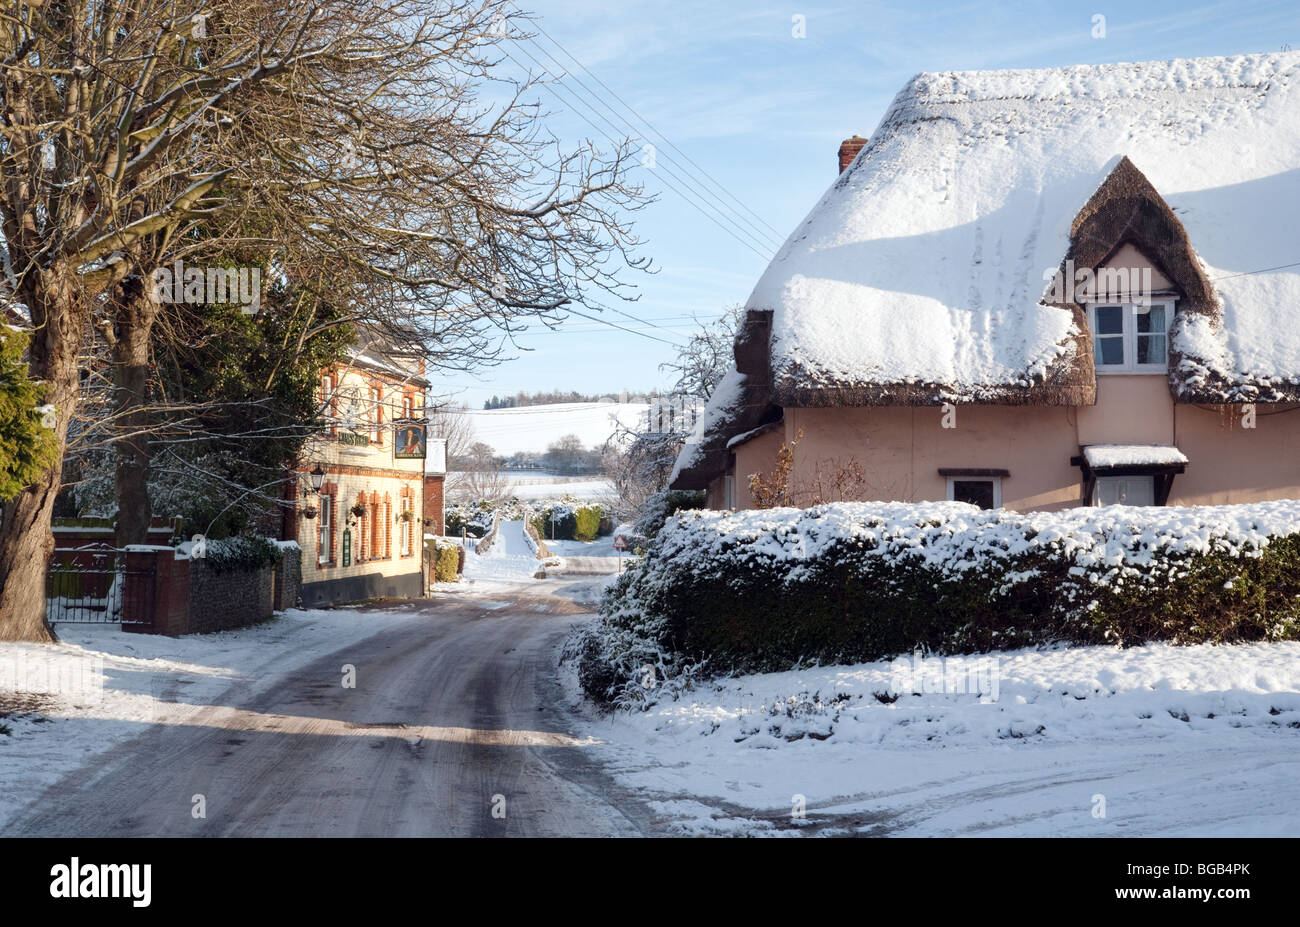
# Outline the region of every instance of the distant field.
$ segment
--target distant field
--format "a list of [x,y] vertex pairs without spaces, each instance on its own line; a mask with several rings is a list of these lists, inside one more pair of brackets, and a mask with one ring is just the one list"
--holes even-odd
[[544,453],[550,444],[567,435],[577,435],[585,448],[602,445],[622,426],[633,429],[641,426],[649,408],[647,403],[570,403],[495,410],[471,410],[465,413],[473,426],[475,440],[488,444],[499,455],[508,457],[521,452]]
[[537,471],[507,472],[510,485],[510,493],[522,499],[534,499],[553,498],[565,495],[572,495],[580,499],[596,501],[613,497],[613,489],[608,480],[597,476],[563,476]]

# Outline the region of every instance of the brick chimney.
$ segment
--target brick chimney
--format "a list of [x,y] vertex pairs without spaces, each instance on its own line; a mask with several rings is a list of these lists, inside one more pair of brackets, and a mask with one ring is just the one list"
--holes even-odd
[[843,141],[838,149],[839,173],[843,173],[869,140],[857,135]]

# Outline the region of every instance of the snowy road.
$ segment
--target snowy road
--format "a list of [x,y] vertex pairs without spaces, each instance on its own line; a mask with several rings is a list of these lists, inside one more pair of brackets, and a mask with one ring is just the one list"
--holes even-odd
[[[259,695],[241,699],[239,686],[215,704],[175,705],[156,723],[58,781],[5,828],[8,835],[228,835],[263,836],[318,835],[634,835],[648,831],[652,814],[605,776],[592,756],[597,744],[570,733],[554,671],[555,647],[582,613],[581,607],[554,594],[556,583],[495,590],[492,598],[451,596],[405,606],[415,617],[304,665]],[[344,663],[356,667],[356,688],[341,686]],[[201,800],[205,817],[194,816]]]

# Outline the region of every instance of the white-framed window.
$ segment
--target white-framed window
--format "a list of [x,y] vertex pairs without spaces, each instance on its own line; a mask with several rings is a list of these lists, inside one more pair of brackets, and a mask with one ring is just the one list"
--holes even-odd
[[318,540],[318,564],[327,564],[331,558],[331,536],[332,526],[333,496],[326,494],[321,494],[318,516],[319,527]]
[[969,476],[947,476],[947,500],[972,503],[982,509],[1000,508],[1002,504],[1001,477]]
[[723,508],[728,510],[736,508],[735,489],[735,475],[725,475],[723,486]]
[[1129,303],[1097,303],[1089,306],[1089,322],[1093,338],[1096,373],[1166,373],[1168,369],[1168,335],[1174,312],[1174,302],[1170,300],[1152,300],[1149,304]]
[[1154,476],[1149,475],[1131,475],[1127,476],[1097,476],[1092,503],[1095,506],[1115,505],[1150,506],[1155,504]]

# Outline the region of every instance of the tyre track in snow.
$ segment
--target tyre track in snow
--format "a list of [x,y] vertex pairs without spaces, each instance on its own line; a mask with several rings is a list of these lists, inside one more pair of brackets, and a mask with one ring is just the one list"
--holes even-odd
[[[584,611],[534,585],[492,596],[510,601],[508,607],[488,609],[471,597],[416,601],[409,606],[424,618],[377,634],[294,671],[264,693],[244,700],[233,689],[219,706],[170,705],[166,719],[57,782],[7,828],[10,835],[117,836],[452,836],[639,835],[653,829],[654,817],[634,795],[613,785],[593,754],[598,746],[571,734],[554,667],[556,646]],[[343,663],[356,666],[356,689],[340,686]],[[206,818],[192,817],[193,796],[204,795]],[[504,798],[504,818],[492,814],[498,795]]]

